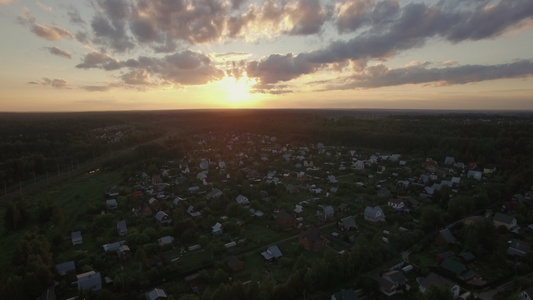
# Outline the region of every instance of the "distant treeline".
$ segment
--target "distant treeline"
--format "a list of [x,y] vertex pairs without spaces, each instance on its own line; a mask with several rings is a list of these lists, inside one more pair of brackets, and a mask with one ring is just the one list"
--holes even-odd
[[[0,180],[12,184],[32,178],[33,174],[39,175],[95,158],[105,153],[125,147],[138,145],[164,135],[179,136],[184,142],[195,134],[210,134],[217,135],[250,133],[276,136],[280,144],[321,142],[327,145],[340,145],[352,148],[368,148],[391,153],[429,157],[442,162],[448,155],[463,163],[475,162],[479,168],[495,167],[505,179],[510,190],[527,189],[533,184],[533,160],[529,157],[533,151],[533,118],[531,114],[519,113],[468,113],[379,111],[305,110],[182,110],[178,111],[151,111],[57,114],[8,114],[0,116]],[[159,146],[147,146],[137,153],[145,157],[159,153],[176,154],[185,152],[186,144],[180,145],[164,143]],[[129,131],[122,142],[114,144],[102,138],[103,129]]]

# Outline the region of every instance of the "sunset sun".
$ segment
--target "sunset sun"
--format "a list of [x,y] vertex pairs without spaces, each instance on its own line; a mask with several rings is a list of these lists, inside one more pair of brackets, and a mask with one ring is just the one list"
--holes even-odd
[[253,106],[253,102],[260,96],[252,92],[252,87],[256,81],[247,77],[242,77],[238,79],[231,77],[226,77],[220,82],[222,86],[225,93],[225,97],[228,105],[234,107],[246,107]]

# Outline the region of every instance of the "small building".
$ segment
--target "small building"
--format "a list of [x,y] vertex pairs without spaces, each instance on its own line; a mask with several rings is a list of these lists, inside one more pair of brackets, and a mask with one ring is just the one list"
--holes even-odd
[[243,269],[244,267],[244,262],[243,262],[236,257],[235,256],[231,256],[233,257],[230,257],[227,263],[228,267],[230,268],[232,272],[237,272]]
[[338,181],[334,175],[328,175],[327,179],[329,183],[333,184],[337,184],[338,182]]
[[67,274],[75,271],[75,262],[73,261],[69,261],[67,262],[66,262],[58,264],[55,266],[60,276],[63,276],[67,275]]
[[377,276],[376,279],[379,285],[379,291],[388,296],[391,296],[397,293],[401,293],[405,290],[409,289],[406,278],[401,271],[393,270],[384,273],[380,276]]
[[223,195],[222,191],[217,188],[215,188],[206,195],[206,199],[215,199],[221,197]]
[[344,218],[343,218],[337,222],[337,224],[340,230],[343,231],[354,231],[358,229],[358,227],[353,216],[348,216]]
[[149,300],[156,300],[167,299],[167,296],[164,290],[163,289],[155,288],[147,293],[146,294],[146,299]]
[[236,202],[242,205],[250,204],[249,203],[249,202],[248,198],[240,194],[236,197]]
[[116,242],[108,244],[102,245],[104,252],[109,253],[113,252],[117,252],[120,247],[120,246],[124,244],[124,241],[120,242]]
[[162,211],[158,211],[155,216],[156,220],[161,224],[165,225],[170,224],[172,223],[172,219],[164,212]]
[[509,246],[507,250],[507,254],[509,255],[520,256],[524,256],[528,253],[529,253],[531,248],[529,243],[521,240],[515,239],[514,239],[510,241]]
[[77,276],[77,281],[78,289],[81,291],[96,291],[101,290],[102,286],[102,282],[100,273],[98,272],[90,271],[85,273],[79,274]]
[[298,223],[297,219],[293,216],[287,213],[283,208],[273,215],[276,225],[285,230],[291,229],[296,227]]
[[125,219],[117,222],[117,229],[119,236],[123,236],[127,234],[128,231]]
[[441,246],[445,246],[457,244],[457,240],[453,234],[448,228],[443,228],[445,229],[440,230],[436,240],[437,245]]
[[109,209],[116,209],[118,207],[118,203],[117,203],[116,199],[108,199],[107,201],[106,199],[106,204]]
[[446,258],[440,265],[441,269],[445,272],[454,277],[465,282],[469,281],[474,278],[475,274],[473,270],[469,269],[462,263],[458,261],[451,258]]
[[171,236],[165,236],[158,239],[158,245],[162,247],[167,245],[171,245],[174,241],[174,238]]
[[495,213],[493,217],[493,220],[494,226],[498,227],[503,226],[510,230],[517,226],[517,222],[515,218],[506,214],[500,213]]
[[71,232],[71,236],[72,244],[75,245],[79,245],[83,243],[83,241],[81,231],[74,231],[76,232]]
[[271,245],[273,246],[269,246],[266,251],[262,252],[261,254],[264,259],[268,261],[273,261],[278,259],[282,257],[282,253],[278,246],[276,245]]
[[435,286],[449,290],[453,296],[454,299],[458,298],[460,291],[460,286],[455,283],[435,273],[430,273],[429,275],[419,282],[419,288],[422,293],[426,293],[430,286]]
[[333,206],[329,205],[325,206],[318,206],[322,209],[317,211],[317,217],[322,221],[333,218],[334,216],[334,210]]
[[385,216],[380,206],[376,206],[374,207],[366,207],[364,211],[364,219],[372,222],[384,222],[385,220]]
[[405,204],[403,200],[401,199],[390,199],[388,202],[388,206],[390,206],[394,209],[397,210],[401,210],[405,208]]
[[344,289],[336,293],[331,296],[331,300],[356,300],[360,299],[357,296],[357,295],[353,289]]
[[304,245],[305,249],[310,250],[316,250],[316,251],[324,249],[326,245],[327,241],[327,240],[325,236],[319,229],[315,227],[312,227],[300,234],[299,239],[299,243],[303,245]]
[[118,248],[117,252],[118,256],[122,259],[126,259],[132,257],[132,253],[128,245],[122,245]]
[[222,228],[222,224],[218,222],[213,226],[212,227],[212,234],[215,235],[221,235],[223,232]]

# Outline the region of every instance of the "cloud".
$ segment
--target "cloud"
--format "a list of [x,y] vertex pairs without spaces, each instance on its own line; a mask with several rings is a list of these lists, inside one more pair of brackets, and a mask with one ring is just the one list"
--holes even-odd
[[87,69],[94,68],[98,68],[103,69],[108,71],[120,69],[122,66],[118,60],[113,58],[106,54],[101,52],[93,51],[94,52],[87,53],[84,57],[82,63],[76,65],[76,68]]
[[31,81],[27,83],[30,84],[37,85],[50,86],[59,89],[70,89],[66,80],[60,79],[52,79],[44,77],[41,80],[37,81]]
[[293,5],[287,5],[286,9],[286,13],[293,27],[288,31],[292,35],[306,35],[315,34],[321,31],[323,25],[329,18],[329,14],[326,9],[322,7],[319,0],[301,0]]
[[6,4],[6,5],[11,3],[15,1],[13,0],[0,0],[0,4]]
[[533,61],[529,60],[521,60],[507,64],[489,65],[469,65],[441,68],[425,68],[424,64],[395,69],[390,69],[383,65],[369,67],[361,74],[354,75],[348,79],[351,82],[332,88],[341,89],[364,88],[372,88],[410,84],[430,84],[438,86],[445,85],[458,85],[498,79],[503,79],[528,77],[533,75]]
[[79,12],[75,7],[71,6],[70,6],[67,11],[67,14],[69,18],[69,21],[73,24],[84,26],[86,25],[86,23],[81,16]]
[[82,90],[83,89],[90,92],[103,92],[108,91],[112,89],[110,86],[82,86]]
[[71,58],[71,54],[68,51],[64,50],[61,49],[55,46],[53,47],[49,47],[47,48],[51,54],[62,57]]
[[111,71],[125,68],[129,70],[128,73],[122,75],[121,78],[125,83],[134,85],[151,84],[152,82],[151,78],[155,77],[156,79],[179,85],[198,85],[222,79],[226,73],[215,67],[207,55],[189,50],[184,51],[165,56],[161,58],[154,58],[145,56],[141,56],[137,59],[129,59],[125,61],[120,61],[111,57],[107,54],[95,51],[86,54],[81,63],[76,66],[77,68],[86,69],[96,68]]
[[48,6],[41,2],[42,1],[37,0],[36,2],[37,6],[43,10],[48,12],[52,12],[53,11],[52,7]]
[[68,31],[63,28],[54,25],[52,26],[48,26],[37,24],[32,14],[27,10],[26,10],[23,15],[17,18],[20,24],[28,26],[33,33],[40,37],[48,40],[53,41],[59,40],[63,38],[66,39],[72,39],[72,35]]
[[[442,38],[454,43],[469,40],[476,40],[495,37],[510,29],[519,26],[533,18],[533,0],[502,0],[492,5],[487,5],[488,1],[462,1],[454,0],[442,1],[436,5],[431,6],[421,3],[410,3],[398,9],[396,1],[349,1],[345,5],[337,6],[336,10],[339,14],[337,26],[340,32],[347,32],[353,30],[363,30],[350,40],[338,40],[321,49],[305,53],[284,55],[274,54],[249,63],[247,67],[248,75],[254,77],[260,82],[268,84],[295,79],[303,75],[314,73],[327,65],[343,63],[347,60],[385,60],[405,50],[423,46],[428,39]],[[456,9],[466,4],[468,9]],[[374,25],[367,28],[368,23]]]

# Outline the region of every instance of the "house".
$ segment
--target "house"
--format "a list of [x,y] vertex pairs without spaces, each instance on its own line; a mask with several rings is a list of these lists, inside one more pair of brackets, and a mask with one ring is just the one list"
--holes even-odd
[[482,178],[482,174],[484,174],[480,171],[473,170],[469,170],[467,174],[468,179],[469,178],[473,178],[477,180],[481,180]]
[[388,202],[388,206],[390,206],[394,209],[397,210],[401,210],[405,208],[405,204],[403,200],[401,199],[390,199]]
[[474,262],[476,258],[473,253],[469,252],[464,252],[466,253],[463,253],[458,256],[461,262],[465,264],[469,264]]
[[473,279],[475,274],[473,270],[468,269],[464,264],[452,258],[447,258],[440,264],[440,268],[451,276],[453,276],[462,281],[466,282],[472,279]]
[[507,250],[507,254],[509,255],[520,256],[524,256],[528,253],[530,252],[530,244],[527,242],[516,239],[514,239],[510,241],[509,246]]
[[248,198],[240,194],[236,197],[236,202],[242,205],[250,204],[249,203],[249,202]]
[[319,229],[315,227],[312,227],[300,234],[299,239],[299,243],[303,245],[308,250],[321,250],[325,248],[327,241],[326,237],[325,236]]
[[329,183],[333,184],[337,184],[338,182],[338,181],[334,175],[328,175],[327,179]]
[[356,161],[352,166],[352,168],[353,168],[357,170],[363,170],[365,167],[364,161],[360,160]]
[[74,231],[76,232],[71,232],[71,236],[72,244],[75,245],[79,245],[83,243],[83,241],[81,231]]
[[120,246],[124,244],[124,241],[118,241],[120,242],[109,243],[111,244],[106,244],[102,246],[104,251],[104,252],[108,253],[113,252],[117,252],[120,247]]
[[221,235],[223,231],[222,228],[222,223],[221,225],[218,221],[213,227],[212,225],[212,234],[215,235]]
[[116,199],[108,199],[107,201],[106,199],[106,204],[109,209],[116,209],[118,205]]
[[201,212],[194,209],[195,208],[191,205],[186,209],[188,210],[186,210],[189,215],[193,217],[196,217],[201,215]]
[[353,289],[345,289],[336,293],[331,296],[331,300],[358,300],[358,299],[357,295]]
[[373,207],[366,207],[364,211],[364,219],[372,222],[384,222],[385,220],[385,216],[381,207],[377,206]]
[[275,212],[274,217],[276,225],[285,230],[291,229],[297,226],[298,222],[295,217],[287,213],[285,210],[281,209],[276,214]]
[[269,246],[266,251],[262,252],[261,254],[264,259],[268,261],[273,261],[278,259],[282,257],[282,253],[277,245],[271,245],[273,246]]
[[326,220],[334,217],[334,208],[330,205],[326,206],[318,206],[322,209],[318,211],[317,212],[317,217],[321,220]]
[[493,220],[494,226],[498,227],[503,226],[510,230],[517,226],[517,222],[515,218],[511,216],[501,213],[495,213],[493,217]]
[[213,199],[221,197],[223,195],[222,191],[217,188],[214,189],[206,195],[206,199]]
[[78,289],[81,291],[96,291],[101,290],[102,286],[101,276],[99,272],[90,271],[85,273],[79,274],[77,276],[77,281]]
[[128,231],[125,219],[117,222],[117,229],[119,236],[123,236],[127,234]]
[[155,216],[156,220],[161,224],[170,224],[172,223],[172,219],[164,212],[162,211],[158,211]]
[[231,272],[236,272],[242,270],[244,267],[244,262],[243,262],[236,257],[235,256],[231,256],[233,257],[230,257],[227,263],[228,267],[233,271]]
[[112,197],[120,196],[119,195],[120,193],[118,188],[116,187],[117,186],[113,187],[109,189],[108,188],[107,196]]
[[162,247],[167,245],[171,245],[174,241],[174,238],[171,236],[165,236],[158,239],[158,245]]
[[443,252],[436,255],[435,258],[436,262],[440,264],[440,263],[444,261],[445,259],[450,258],[455,256],[455,253],[452,251],[445,251],[447,252]]
[[354,231],[358,229],[358,226],[356,225],[355,218],[352,216],[348,216],[344,218],[343,218],[337,222],[337,224],[340,230],[343,231]]
[[154,289],[146,293],[146,299],[149,300],[156,300],[167,299],[167,296],[164,290],[158,288],[154,288]]
[[406,277],[404,276],[402,272],[396,270],[392,270],[375,277],[379,285],[379,291],[388,296],[391,296],[397,293],[403,293],[403,290],[408,290],[409,288]]
[[441,246],[445,246],[450,245],[457,244],[457,240],[453,234],[448,228],[443,228],[445,229],[440,230],[436,241],[437,245]]
[[446,157],[444,161],[444,164],[447,165],[453,165],[455,164],[455,160],[454,157]]
[[160,175],[156,174],[155,173],[152,177],[152,184],[157,185],[157,184],[161,184],[162,183],[162,179]]
[[377,195],[380,198],[386,198],[390,197],[391,193],[387,188],[382,188],[378,190]]
[[55,266],[59,274],[59,275],[64,276],[69,273],[75,271],[75,262],[73,261],[63,262],[65,263],[56,264]]
[[152,197],[148,201],[149,205],[157,211],[158,210],[162,207],[161,206],[160,202],[156,199]]
[[407,180],[400,180],[398,181],[397,181],[396,185],[398,189],[402,191],[406,191],[409,187],[410,182]]
[[453,296],[453,300],[459,297],[460,289],[459,285],[435,273],[431,273],[419,282],[419,287],[420,291],[424,294],[426,293],[430,286],[437,286],[437,287],[449,290]]

